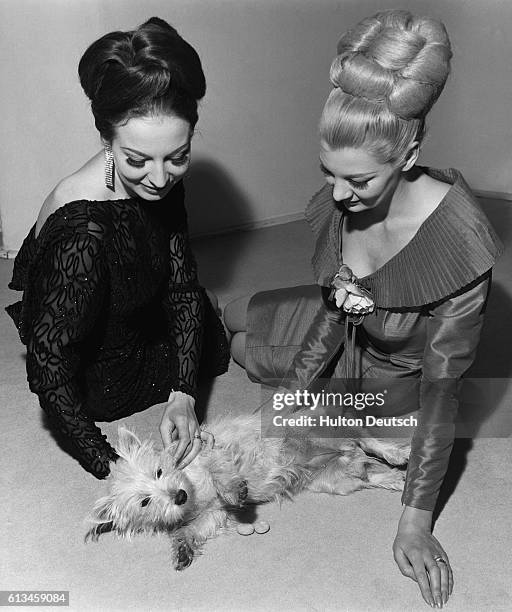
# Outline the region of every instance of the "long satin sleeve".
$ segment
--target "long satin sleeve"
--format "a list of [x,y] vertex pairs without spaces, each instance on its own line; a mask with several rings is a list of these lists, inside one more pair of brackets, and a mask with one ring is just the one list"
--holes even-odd
[[444,301],[429,312],[427,323],[427,339],[423,359],[422,377],[420,387],[420,408],[418,414],[418,424],[412,439],[411,451],[402,503],[408,506],[430,511],[434,508],[441,485],[445,476],[454,440],[455,422],[459,406],[458,393],[461,378],[473,362],[479,340],[490,283],[490,272],[479,279],[468,290]]
[[27,335],[27,372],[30,389],[38,395],[41,406],[52,422],[71,444],[73,453],[86,469],[99,479],[109,474],[109,461],[118,458],[115,452],[94,422],[83,409],[83,397],[79,377],[83,344],[91,337],[98,314],[104,298],[107,273],[100,239],[86,233],[77,233],[70,236],[61,238],[48,248],[39,262],[37,276],[32,280],[26,298],[30,303],[31,320]]
[[327,298],[331,290],[326,287],[322,287],[322,299],[319,303],[318,310],[304,338],[300,351],[296,354],[281,386],[296,389],[306,389],[312,382],[320,377],[332,359],[340,349],[345,339],[345,315]]

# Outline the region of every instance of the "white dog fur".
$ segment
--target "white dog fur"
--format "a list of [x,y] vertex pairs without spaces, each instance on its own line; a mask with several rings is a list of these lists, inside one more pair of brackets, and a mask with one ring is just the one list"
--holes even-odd
[[164,533],[170,536],[173,549],[173,565],[178,570],[188,567],[207,539],[215,536],[229,525],[239,509],[246,505],[263,503],[292,496],[304,489],[342,495],[364,488],[379,487],[395,490],[403,489],[404,471],[387,465],[405,465],[409,454],[409,441],[379,440],[366,437],[351,439],[339,438],[315,439],[295,435],[290,431],[282,437],[262,438],[260,432],[260,418],[257,414],[232,418],[221,418],[203,427],[215,435],[214,449],[205,447],[188,467],[176,469],[172,451],[157,451],[152,441],[142,441],[131,431],[120,427],[117,449],[120,458],[111,465],[111,473],[108,478],[109,494],[98,500],[89,519],[90,527],[85,538],[97,539],[102,532],[111,531],[128,538],[137,533]]

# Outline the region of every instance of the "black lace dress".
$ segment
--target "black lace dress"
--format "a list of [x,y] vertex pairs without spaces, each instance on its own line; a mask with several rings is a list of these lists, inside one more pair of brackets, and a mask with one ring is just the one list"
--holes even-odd
[[23,300],[5,308],[18,328],[21,340],[27,346],[27,372],[30,389],[39,396],[41,407],[71,444],[73,452],[85,468],[100,479],[109,474],[109,461],[118,457],[94,421],[112,421],[143,410],[156,403],[166,401],[172,388],[195,396],[198,377],[218,375],[226,371],[229,359],[228,345],[222,325],[204,291],[198,284],[196,266],[188,241],[183,186],[181,182],[160,202],[147,202],[135,198],[106,201],[77,200],[68,203],[50,215],[36,239],[34,226],[26,238],[16,259],[10,288],[23,292]]

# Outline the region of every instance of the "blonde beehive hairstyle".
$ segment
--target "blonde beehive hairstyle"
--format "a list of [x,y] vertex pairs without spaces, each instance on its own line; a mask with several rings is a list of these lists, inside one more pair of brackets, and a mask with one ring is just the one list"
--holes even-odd
[[392,10],[379,13],[362,21],[343,35],[338,44],[337,55],[331,64],[330,77],[333,88],[326,102],[320,122],[320,136],[332,150],[347,147],[364,147],[382,163],[403,164],[414,140],[421,144],[425,130],[425,117],[441,93],[450,70],[451,46],[445,27],[441,22],[427,17],[417,17],[404,10]]

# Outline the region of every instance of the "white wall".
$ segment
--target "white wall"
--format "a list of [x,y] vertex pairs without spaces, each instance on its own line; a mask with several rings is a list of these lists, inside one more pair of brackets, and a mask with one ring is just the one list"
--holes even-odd
[[202,59],[209,85],[194,146],[194,170],[188,182],[189,204],[192,232],[199,233],[301,213],[311,193],[322,183],[317,164],[316,123],[328,89],[328,70],[339,34],[360,19],[380,9],[399,7],[439,17],[446,23],[454,46],[453,74],[444,93],[431,114],[430,137],[424,148],[423,162],[440,167],[452,165],[461,169],[475,189],[512,193],[510,146],[512,131],[509,107],[512,95],[512,2],[506,0],[155,0],[0,0],[0,37],[2,105],[0,125],[3,141],[0,151],[0,208],[5,249],[17,249],[34,220],[45,196],[60,178],[76,169],[100,147],[87,102],[79,87],[76,64],[89,42],[111,30],[133,28],[154,14],[167,19],[196,47]]

